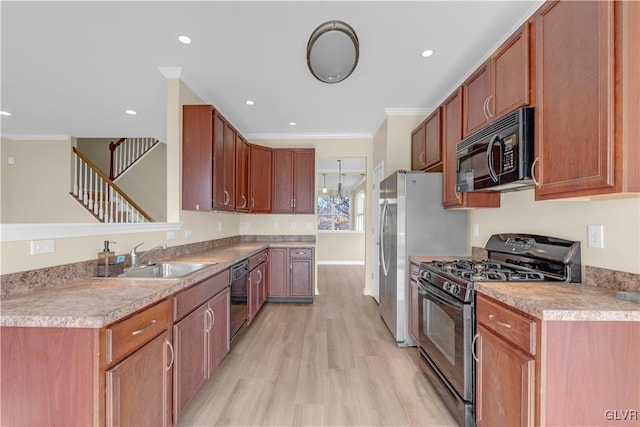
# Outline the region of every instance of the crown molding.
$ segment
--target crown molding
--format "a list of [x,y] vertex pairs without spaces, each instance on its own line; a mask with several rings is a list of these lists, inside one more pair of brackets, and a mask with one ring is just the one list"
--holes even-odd
[[166,79],[179,79],[182,73],[182,67],[158,67],[158,69],[163,75]]

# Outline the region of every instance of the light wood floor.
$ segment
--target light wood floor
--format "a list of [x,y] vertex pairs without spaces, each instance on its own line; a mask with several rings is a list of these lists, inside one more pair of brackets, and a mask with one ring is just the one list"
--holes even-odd
[[230,353],[200,393],[181,415],[179,426],[456,426],[455,422],[434,392],[429,382],[419,370],[417,349],[413,348],[398,348],[378,313],[378,306],[373,298],[361,295],[364,282],[364,266],[326,266],[318,266],[318,287],[320,294],[311,305],[266,303],[254,322],[237,339]]

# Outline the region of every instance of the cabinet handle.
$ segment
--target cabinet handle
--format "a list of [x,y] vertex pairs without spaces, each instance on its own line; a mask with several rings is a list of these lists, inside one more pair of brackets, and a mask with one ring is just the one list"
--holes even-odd
[[488,98],[486,98],[483,104],[483,114],[488,121],[489,116],[488,118],[487,110]]
[[269,257],[268,253],[265,253],[265,261],[263,262],[268,263],[269,261]]
[[540,184],[537,180],[535,176],[535,166],[538,162],[539,161],[539,157],[536,157],[531,167],[531,175],[535,186],[539,188]]
[[167,371],[169,371],[173,365],[174,361],[174,349],[171,342],[167,339],[165,342],[169,348],[171,353],[171,361],[167,367],[166,368]]
[[195,207],[198,212],[199,210],[199,204],[195,204],[197,205]]
[[492,94],[487,98],[486,109],[487,113],[489,118],[493,118],[493,115],[490,109],[490,102],[493,95]]
[[473,360],[474,359],[477,362],[479,362],[479,360],[476,354],[475,347],[476,349],[475,345],[477,340],[480,336],[479,333],[476,333],[473,339],[471,347]]
[[456,188],[454,188],[454,192],[456,197],[458,201],[461,201],[461,196],[459,192],[458,192]]
[[492,314],[490,314],[489,317],[490,320],[501,326],[506,328],[510,328],[512,327],[510,324],[502,322],[496,319],[496,317]]
[[225,198],[223,205],[225,205],[225,206],[229,203],[230,199],[229,191],[228,193],[225,189],[223,191]]
[[210,314],[212,322],[212,329],[215,324],[215,313],[209,306],[208,310]]
[[240,196],[242,197],[243,203],[241,207],[242,208],[248,207],[247,206],[247,197],[246,199],[245,195]]
[[303,251],[296,251],[296,253],[295,251],[296,255],[304,255],[307,253]]
[[256,207],[255,206],[255,200],[253,196],[252,199],[252,203],[251,201],[252,205],[252,208]]
[[293,206],[295,209],[296,205],[296,198],[294,198],[293,201]]
[[292,270],[292,263],[290,263],[290,270]]
[[156,323],[156,321],[155,319],[151,321],[150,324],[142,328],[132,332],[132,336],[135,336],[145,332],[150,329],[154,327]]
[[290,207],[294,208],[293,207],[293,198],[291,198],[290,201]]
[[263,277],[262,272],[263,271],[259,270],[257,272],[259,276],[257,283],[259,285],[261,282]]
[[421,165],[425,165],[426,161],[425,156],[425,151],[423,150],[420,155],[419,157],[419,161]]

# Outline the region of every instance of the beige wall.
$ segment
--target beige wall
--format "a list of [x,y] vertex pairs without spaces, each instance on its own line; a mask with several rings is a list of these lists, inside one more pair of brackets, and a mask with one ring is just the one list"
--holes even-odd
[[[6,224],[15,223],[78,223],[95,221],[92,215],[79,205],[69,193],[72,189],[71,178],[71,156],[72,140],[13,140],[0,138],[1,155],[1,168],[2,205],[1,222]],[[9,165],[7,161],[10,156],[15,158],[15,165]]]
[[317,236],[317,260],[319,264],[365,264],[365,257],[367,240],[365,234],[361,232],[319,232]]
[[[478,209],[470,211],[469,222],[471,231],[473,224],[479,224],[479,235],[470,237],[472,246],[484,247],[490,235],[502,232],[519,232],[545,235],[567,239],[581,241],[582,264],[598,267],[640,274],[640,199],[628,199],[593,201],[534,201],[534,189],[519,192],[505,193],[501,194],[501,209]],[[604,249],[587,247],[587,228],[588,224],[604,225]]]

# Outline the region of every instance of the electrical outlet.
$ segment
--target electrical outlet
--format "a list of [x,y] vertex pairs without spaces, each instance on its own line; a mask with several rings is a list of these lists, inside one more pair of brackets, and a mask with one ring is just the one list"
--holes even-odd
[[274,222],[273,224],[273,228],[274,232],[275,230],[279,230],[279,224],[278,222]]
[[54,240],[40,240],[36,241],[30,241],[30,251],[31,255],[40,254],[53,253],[55,249]]
[[185,238],[187,238],[191,237],[192,233],[192,231],[188,229],[185,229],[184,234]]
[[218,232],[222,232],[223,226],[222,227],[222,223],[220,220],[218,223]]
[[588,247],[597,248],[604,248],[603,233],[603,225],[588,225]]
[[291,222],[291,230],[296,230],[297,224],[295,222]]
[[245,230],[249,230],[250,227],[250,223],[247,221],[241,221],[240,224],[241,228]]

